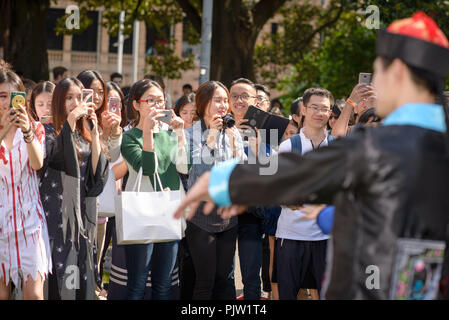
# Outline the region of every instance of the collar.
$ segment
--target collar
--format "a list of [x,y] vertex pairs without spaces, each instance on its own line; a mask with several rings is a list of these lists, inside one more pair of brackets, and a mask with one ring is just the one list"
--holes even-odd
[[388,115],[383,121],[383,125],[408,125],[417,126],[426,129],[442,132],[446,131],[445,115],[441,105],[421,103],[410,103],[401,106]]
[[[300,135],[301,135],[306,139],[310,140],[311,139],[307,137],[304,132],[304,127],[302,127],[299,131]],[[329,138],[328,137],[328,132],[327,130],[323,128],[324,133],[325,135],[325,139]]]

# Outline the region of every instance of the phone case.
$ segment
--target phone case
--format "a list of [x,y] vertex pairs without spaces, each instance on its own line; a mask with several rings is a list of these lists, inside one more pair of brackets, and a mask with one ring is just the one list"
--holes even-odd
[[91,89],[82,89],[82,99],[84,100],[86,96],[91,95],[89,99],[86,101],[90,103],[93,101],[93,90]]
[[25,92],[13,91],[12,93],[11,91],[10,109],[11,108],[19,109],[19,105],[25,106],[26,104],[26,94]]

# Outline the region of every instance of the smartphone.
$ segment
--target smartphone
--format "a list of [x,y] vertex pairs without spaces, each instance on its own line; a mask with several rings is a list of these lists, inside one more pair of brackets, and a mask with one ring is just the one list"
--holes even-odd
[[[93,100],[93,90],[91,89],[82,89],[82,100],[87,102],[87,103],[91,103]],[[87,101],[85,100],[86,98],[87,97],[88,97]]]
[[52,122],[52,116],[41,116],[39,119],[39,121],[43,124],[48,124]]
[[119,98],[117,97],[109,97],[108,102],[108,106],[109,112],[115,113],[115,114],[119,115],[120,113],[121,106],[121,102]]
[[373,74],[369,73],[359,73],[359,84],[363,83],[364,84],[369,85],[371,82],[371,75]]
[[12,93],[11,91],[10,108],[12,108],[19,109],[19,105],[22,105],[24,108],[26,105],[26,92],[14,91]]
[[166,123],[170,123],[172,120],[172,111],[170,110],[164,110],[160,113],[164,114],[164,117],[158,118],[158,120]]

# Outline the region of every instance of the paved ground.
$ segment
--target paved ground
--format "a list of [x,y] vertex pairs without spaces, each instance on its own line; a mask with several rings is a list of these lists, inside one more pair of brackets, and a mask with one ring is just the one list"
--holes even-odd
[[236,295],[237,296],[239,296],[242,292],[243,294],[243,286],[241,277],[240,266],[238,256],[238,246],[236,246],[235,266],[234,275],[235,279]]

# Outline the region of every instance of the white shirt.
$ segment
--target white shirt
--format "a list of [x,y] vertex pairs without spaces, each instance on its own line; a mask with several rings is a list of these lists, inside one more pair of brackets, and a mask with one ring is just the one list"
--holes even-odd
[[[316,222],[316,219],[303,219],[304,214],[299,210],[292,210],[282,205],[282,210],[277,225],[276,238],[280,238],[293,240],[312,241],[316,241],[329,239],[328,235],[323,234]],[[302,155],[313,150],[312,140],[307,138],[304,134],[304,129],[302,128],[300,132],[302,147]],[[279,153],[288,152],[292,152],[292,147],[291,140],[289,139],[280,144]],[[328,135],[326,130],[325,132],[326,136],[322,143],[316,147],[328,146]]]

